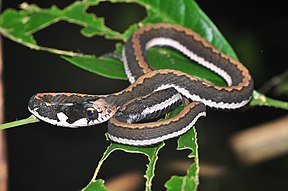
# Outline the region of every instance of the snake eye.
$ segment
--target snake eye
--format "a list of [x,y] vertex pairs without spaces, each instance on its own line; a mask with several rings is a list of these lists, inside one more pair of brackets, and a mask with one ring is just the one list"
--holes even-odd
[[97,119],[97,115],[98,115],[96,110],[94,109],[96,108],[87,108],[86,110],[87,118],[88,118],[96,117]]
[[92,110],[87,110],[87,115],[90,117],[92,117],[94,113],[94,111]]

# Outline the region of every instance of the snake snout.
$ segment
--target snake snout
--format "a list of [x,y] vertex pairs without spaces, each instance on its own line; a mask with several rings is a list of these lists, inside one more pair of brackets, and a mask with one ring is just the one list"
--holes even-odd
[[37,98],[37,94],[33,95],[30,99],[28,103],[28,107],[30,111],[36,110],[38,108],[42,105],[43,105],[43,101],[42,101]]
[[31,110],[33,110],[35,107],[36,106],[35,101],[35,96],[37,95],[33,95],[29,100],[28,104],[28,108]]

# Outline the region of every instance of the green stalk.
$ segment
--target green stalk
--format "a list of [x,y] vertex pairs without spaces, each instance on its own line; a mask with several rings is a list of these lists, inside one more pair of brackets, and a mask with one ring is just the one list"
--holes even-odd
[[2,124],[0,124],[0,130],[2,130],[14,127],[23,125],[32,123],[39,122],[39,121],[35,116],[31,115],[31,116],[25,119],[17,120],[15,121]]

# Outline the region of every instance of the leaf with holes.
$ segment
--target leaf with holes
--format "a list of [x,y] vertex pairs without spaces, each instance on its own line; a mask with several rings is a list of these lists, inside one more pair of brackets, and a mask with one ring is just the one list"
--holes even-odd
[[26,3],[22,3],[21,6],[22,10],[18,11],[12,9],[8,9],[3,12],[0,16],[0,33],[14,41],[15,41],[33,49],[42,50],[61,55],[74,56],[84,56],[81,54],[70,51],[56,49],[54,48],[39,46],[33,36],[36,32],[53,24],[60,21],[64,21],[82,26],[81,34],[87,37],[91,37],[97,35],[105,36],[105,38],[112,39],[116,39],[120,40],[124,38],[120,33],[113,30],[105,26],[103,18],[99,18],[93,14],[87,13],[89,6],[97,5],[100,1],[96,1],[92,3],[90,3],[83,1],[76,1],[64,9],[60,9],[55,6],[50,7],[52,8],[43,9],[34,4],[30,5]]
[[145,187],[145,191],[151,191],[152,189],[152,180],[155,175],[155,171],[156,163],[158,159],[158,154],[159,150],[166,144],[162,143],[153,147],[136,147],[125,145],[115,143],[111,143],[107,148],[97,166],[91,181],[90,182],[83,190],[84,191],[89,191],[94,185],[96,180],[97,181],[101,181],[101,179],[99,179],[95,180],[101,167],[104,162],[114,151],[121,150],[130,153],[135,153],[142,154],[146,155],[148,159],[148,163],[145,175],[146,180]]
[[99,180],[94,180],[89,183],[89,185],[82,191],[109,191],[105,188],[104,184],[104,181],[101,179],[97,179]]
[[[137,29],[137,25],[132,25],[122,34],[112,30],[104,25],[104,20],[91,13],[87,13],[87,9],[91,6],[96,6],[100,1],[97,0],[93,1],[77,1],[63,9],[60,9],[55,6],[47,9],[40,8],[36,5],[29,5],[25,3],[21,6],[23,10],[17,11],[8,9],[3,12],[0,17],[0,31],[3,35],[24,45],[34,49],[48,51],[57,54],[74,57],[63,57],[64,59],[77,66],[96,74],[117,79],[127,79],[124,77],[124,71],[116,60],[106,60],[88,56],[70,51],[62,50],[38,45],[33,36],[36,32],[57,22],[61,21],[65,21],[83,26],[81,32],[84,36],[91,37],[97,35],[101,35],[108,39],[117,39],[125,41],[129,38],[133,31]],[[217,47],[235,58],[235,55],[232,49],[214,25],[201,10],[194,1],[171,1],[167,4],[166,0],[157,1],[133,0],[132,2],[137,3],[143,6],[147,9],[147,17],[138,25],[141,25],[158,22],[165,22],[181,24],[190,28],[200,33],[205,38],[213,43]],[[164,68],[170,68],[179,69],[193,75],[203,77],[212,82],[223,84],[223,80],[218,76],[211,72],[196,65],[191,65],[189,60],[180,55],[174,56],[178,53],[171,53],[172,51],[160,49],[159,51],[150,51],[153,56],[148,60],[155,69]],[[112,3],[127,2],[122,0],[111,0]],[[120,71],[110,76],[111,70]],[[87,63],[87,59],[90,63],[95,62],[97,67]],[[171,14],[171,7],[175,11]],[[191,16],[198,19],[190,19]],[[158,58],[157,53],[160,53]]]
[[166,182],[165,186],[167,189],[167,191],[181,190],[186,191],[196,191],[199,183],[199,179],[198,175],[199,171],[199,165],[198,150],[198,146],[196,137],[197,137],[196,129],[192,127],[192,129],[178,139],[178,145],[177,150],[182,150],[187,149],[191,150],[191,153],[187,156],[190,158],[194,158],[194,162],[187,170],[187,174],[184,176],[173,176]]
[[[100,59],[93,56],[76,53],[68,50],[60,50],[56,48],[46,47],[39,45],[36,41],[33,35],[40,30],[52,25],[57,22],[64,21],[82,26],[80,33],[88,38],[97,35],[103,36],[107,39],[116,39],[125,42],[138,27],[152,23],[164,22],[182,25],[192,29],[197,32],[219,49],[234,58],[237,58],[234,52],[229,44],[210,20],[193,0],[178,1],[172,0],[106,0],[115,3],[123,2],[130,3],[136,3],[144,7],[147,12],[147,16],[141,21],[128,27],[124,33],[119,33],[104,25],[104,18],[97,17],[97,15],[87,12],[87,9],[92,6],[97,6],[101,0],[87,0],[85,1],[76,1],[62,10],[53,5],[51,8],[43,9],[36,5],[22,4],[22,10],[18,11],[9,9],[0,14],[0,33],[4,36],[23,45],[33,49],[47,51],[56,54],[61,55],[63,59],[77,66],[94,73],[107,77],[117,79],[126,79],[123,66],[120,62],[114,59]],[[187,58],[171,50],[162,48],[153,48],[148,53],[149,63],[156,68],[172,68],[184,71],[190,74],[204,78],[218,85],[225,85],[223,79],[209,71],[191,63]],[[189,149],[193,151],[188,157],[193,157],[195,161],[188,169],[186,175],[182,176],[173,176],[165,185],[168,190],[196,190],[198,183],[198,175],[199,169],[196,133],[194,128],[178,139],[178,149]],[[111,144],[107,149],[99,163],[92,181],[84,190],[106,190],[102,180],[95,180],[97,174],[102,164],[110,154],[116,150],[122,150],[128,152],[139,153],[147,155],[149,161],[146,173],[146,190],[151,190],[152,186],[152,180],[155,174],[155,167],[159,151],[164,145],[164,143],[157,146],[149,148],[141,148],[115,144]],[[288,109],[287,103],[281,102],[265,97],[264,95],[254,91],[253,98],[251,105],[263,105],[274,106]],[[121,52],[121,46],[118,45],[117,52]]]

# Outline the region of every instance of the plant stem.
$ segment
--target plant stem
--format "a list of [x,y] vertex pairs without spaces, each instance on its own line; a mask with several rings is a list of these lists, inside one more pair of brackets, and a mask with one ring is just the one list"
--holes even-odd
[[258,92],[254,90],[253,94],[253,98],[251,102],[250,103],[251,106],[269,106],[283,109],[288,110],[288,102],[279,101],[265,96],[265,95]]
[[4,30],[0,28],[0,34],[1,34],[6,37],[13,41],[17,42],[30,48],[36,50],[46,51],[51,53],[64,56],[68,56],[72,57],[76,56],[85,57],[91,57],[94,55],[87,55],[70,51],[68,51],[52,48],[40,46],[36,44],[25,42],[24,42],[20,39],[15,38],[14,36]]
[[32,123],[39,122],[39,121],[35,116],[31,115],[31,116],[25,119],[17,120],[15,121],[2,124],[0,124],[0,130],[2,130],[14,127],[23,125]]

